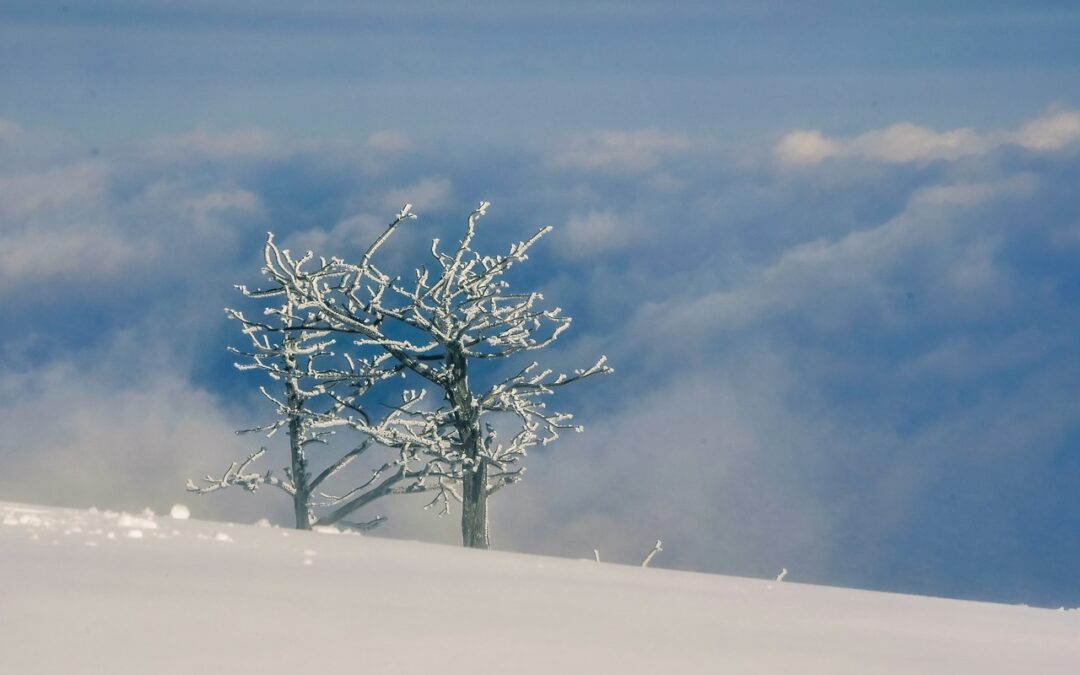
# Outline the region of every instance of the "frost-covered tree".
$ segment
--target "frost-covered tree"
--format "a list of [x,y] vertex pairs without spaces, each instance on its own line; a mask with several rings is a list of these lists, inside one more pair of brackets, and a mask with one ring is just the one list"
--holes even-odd
[[[403,367],[388,353],[376,353],[369,359],[333,351],[336,343],[319,312],[304,308],[290,288],[278,285],[261,291],[236,286],[248,298],[271,303],[264,307],[262,319],[249,319],[242,311],[226,308],[228,317],[238,322],[251,344],[243,349],[228,348],[243,359],[235,364],[237,369],[261,371],[273,384],[260,386],[260,393],[273,405],[276,415],[272,422],[237,433],[262,433],[271,438],[283,431],[287,437],[290,461],[282,476],[254,471],[250,466],[267,452],[265,447],[230,465],[220,479],[207,475],[202,486],[188,480],[188,491],[203,494],[234,486],[254,492],[263,484],[281,489],[292,499],[296,528],[308,529],[314,525],[344,525],[363,530],[375,526],[381,518],[359,523],[346,520],[354,511],[386,495],[438,489],[437,465],[430,461],[421,445],[400,443],[393,446],[397,453],[358,485],[340,497],[324,493],[324,483],[376,446],[379,438],[389,441],[396,436],[391,430],[407,426],[409,410],[421,401],[411,396],[375,421],[358,403],[364,394],[379,382],[399,374]],[[356,445],[314,471],[311,458],[313,447],[329,447],[329,439],[343,430],[356,439]],[[267,258],[266,269],[274,268],[278,262]]]
[[[480,388],[469,378],[478,363],[502,360],[551,345],[571,323],[559,308],[542,309],[540,292],[511,293],[503,275],[515,264],[526,260],[528,250],[552,228],[543,228],[530,238],[511,246],[507,255],[485,256],[472,250],[477,222],[490,205],[483,201],[468,217],[464,235],[452,252],[440,252],[438,238],[431,244],[432,270],[419,266],[407,282],[375,265],[374,256],[393,233],[414,216],[408,204],[355,263],[333,258],[309,269],[310,256],[295,260],[269,238],[266,245],[267,271],[276,284],[298,299],[299,306],[317,313],[332,332],[352,335],[356,346],[389,355],[400,366],[416,374],[441,395],[441,402],[404,408],[396,420],[373,433],[380,442],[398,447],[424,446],[433,462],[441,485],[462,502],[461,530],[464,546],[479,548],[489,547],[488,498],[494,492],[522,477],[520,462],[530,447],[555,441],[561,429],[574,429],[570,414],[548,411],[544,400],[557,389],[594,375],[612,372],[602,356],[591,366],[568,375],[555,373],[532,362],[491,386]],[[407,395],[406,402],[419,400],[421,395]],[[439,493],[447,509],[446,490]],[[505,441],[498,431],[509,432]]]

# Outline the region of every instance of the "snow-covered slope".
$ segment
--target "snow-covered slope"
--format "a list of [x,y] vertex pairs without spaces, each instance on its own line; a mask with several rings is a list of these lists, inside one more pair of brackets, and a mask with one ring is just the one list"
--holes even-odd
[[169,674],[174,673],[564,673],[919,673],[1080,673],[1080,613],[885,594],[463,549],[367,537],[173,519],[169,517],[0,504],[0,673],[16,675],[43,673]]

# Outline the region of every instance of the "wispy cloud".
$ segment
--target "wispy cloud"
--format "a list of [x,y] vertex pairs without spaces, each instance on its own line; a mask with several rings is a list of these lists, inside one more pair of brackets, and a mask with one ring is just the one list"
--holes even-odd
[[[160,351],[151,356],[146,345],[133,343],[134,335],[116,336],[111,348],[53,362],[46,367],[22,372],[0,372],[0,392],[9,403],[0,410],[0,422],[7,430],[0,457],[8,468],[0,478],[0,489],[7,499],[81,506],[138,509],[148,506],[162,512],[175,502],[187,502],[203,517],[229,514],[244,518],[275,509],[273,499],[236,499],[241,495],[227,495],[215,500],[195,500],[184,493],[184,480],[227,467],[226,453],[250,453],[252,440],[235,437],[235,407],[190,383],[182,372],[176,372],[176,359]],[[164,359],[155,365],[154,357]]]
[[94,199],[102,195],[108,181],[109,165],[101,161],[86,161],[39,171],[25,172],[0,177],[0,218],[22,219],[79,200]]
[[682,134],[646,129],[634,131],[599,131],[589,134],[572,137],[550,157],[552,165],[558,168],[586,171],[599,171],[615,173],[633,173],[651,170],[668,158],[682,154],[691,148],[691,140]]
[[41,288],[58,282],[65,285],[105,280],[116,280],[136,262],[149,263],[155,252],[97,225],[73,225],[46,231],[34,229],[0,234],[0,282],[8,292],[16,289]]
[[278,154],[282,149],[280,145],[269,132],[259,129],[242,129],[227,131],[219,131],[203,126],[199,126],[192,130],[179,134],[159,136],[149,140],[144,147],[151,156],[167,160],[173,160],[185,158],[208,158],[218,160],[253,158],[262,158]]
[[562,227],[557,228],[552,238],[561,253],[569,259],[580,259],[622,250],[647,236],[648,230],[633,218],[620,215],[612,209],[590,210],[582,214],[573,214]]
[[413,204],[418,214],[424,211],[439,211],[449,204],[452,196],[452,183],[447,177],[425,177],[412,184],[389,190],[382,201],[382,205],[388,215],[399,211],[404,204],[409,203]]
[[1028,196],[1036,187],[1031,175],[1022,174],[995,181],[929,187],[915,193],[902,213],[875,227],[857,229],[836,239],[819,238],[785,249],[772,263],[755,270],[743,284],[732,289],[719,290],[684,301],[659,301],[643,305],[635,333],[643,339],[657,339],[658,330],[667,339],[702,339],[721,330],[738,330],[768,316],[799,314],[813,321],[843,325],[868,318],[868,311],[879,318],[888,318],[891,303],[903,296],[904,289],[896,287],[895,275],[900,268],[925,276],[921,284],[946,290],[950,279],[968,288],[978,278],[984,288],[994,281],[985,241],[978,233],[958,229],[960,212],[997,200]]
[[922,164],[939,160],[952,161],[965,157],[984,154],[997,148],[1010,145],[1037,151],[1054,151],[1063,149],[1080,142],[1080,111],[1061,111],[1032,120],[1016,131],[994,131],[982,133],[966,128],[939,132],[907,122],[900,123],[847,138],[826,136],[817,130],[797,130],[784,135],[774,147],[775,157],[782,166],[795,167],[816,165],[830,158],[860,158],[895,164],[911,163]]

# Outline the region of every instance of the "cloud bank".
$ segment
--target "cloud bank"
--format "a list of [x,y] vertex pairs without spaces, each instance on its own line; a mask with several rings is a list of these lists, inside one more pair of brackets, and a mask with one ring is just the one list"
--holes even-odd
[[813,166],[831,158],[857,158],[892,164],[955,161],[961,158],[982,155],[999,148],[1011,146],[1039,152],[1057,151],[1076,146],[1080,139],[1080,111],[1060,111],[1029,121],[1016,131],[999,130],[982,133],[964,128],[940,132],[908,122],[902,122],[847,138],[827,136],[817,130],[797,130],[783,135],[774,148],[777,161],[784,167]]
[[[726,146],[711,138],[654,130],[587,132],[547,143],[453,152],[391,131],[362,130],[352,139],[295,138],[263,132],[196,129],[93,153],[21,121],[4,126],[0,162],[0,310],[20,320],[0,344],[0,389],[10,403],[0,414],[10,433],[0,445],[2,498],[132,508],[185,500],[202,516],[245,519],[288,511],[274,494],[184,496],[183,480],[220,470],[261,442],[231,433],[265,417],[252,380],[234,371],[224,347],[238,339],[220,309],[240,302],[231,284],[259,282],[259,248],[268,229],[297,250],[346,255],[371,239],[406,200],[422,215],[385,253],[405,273],[431,240],[456,238],[467,210],[484,197],[495,202],[480,228],[484,247],[494,252],[548,224],[557,227],[512,279],[516,288],[537,288],[576,319],[565,340],[540,357],[554,367],[572,367],[607,352],[618,374],[564,395],[557,407],[575,411],[587,431],[532,454],[525,482],[497,495],[493,515],[496,546],[584,557],[597,547],[608,560],[636,563],[658,536],[667,543],[657,565],[771,577],[783,566],[805,581],[1047,604],[1080,604],[1070,596],[1077,490],[1074,449],[1080,436],[1074,382],[1080,380],[1077,297],[1077,113],[1062,111],[1034,118],[1010,131],[964,128],[943,132],[904,122],[844,138],[792,130],[775,146]],[[406,501],[385,507],[391,518],[382,535],[454,541],[456,525]]]

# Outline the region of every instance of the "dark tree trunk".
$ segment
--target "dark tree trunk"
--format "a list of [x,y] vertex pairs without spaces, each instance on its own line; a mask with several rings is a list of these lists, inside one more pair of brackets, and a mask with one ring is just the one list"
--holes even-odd
[[[291,476],[295,491],[293,495],[295,523],[296,529],[309,530],[313,521],[310,499],[310,477],[302,435],[303,431],[300,415],[292,414],[289,419],[288,429],[289,435],[291,463]],[[297,411],[302,404],[302,400],[296,389],[297,384],[293,381],[288,381],[286,385],[287,393],[287,403],[291,411]],[[286,364],[295,370],[295,362],[290,363],[287,359]]]
[[483,462],[482,451],[483,438],[480,431],[479,414],[468,385],[467,374],[467,359],[458,347],[448,346],[446,358],[451,381],[447,391],[449,400],[455,411],[455,422],[464,456],[468,461],[464,473],[462,495],[463,500],[461,526],[463,547],[486,549],[490,547],[488,515],[487,465]]
[[472,548],[489,549],[490,543],[488,521],[488,514],[486,480],[486,466],[481,466],[477,471],[466,474],[463,487],[462,533],[463,545]]

